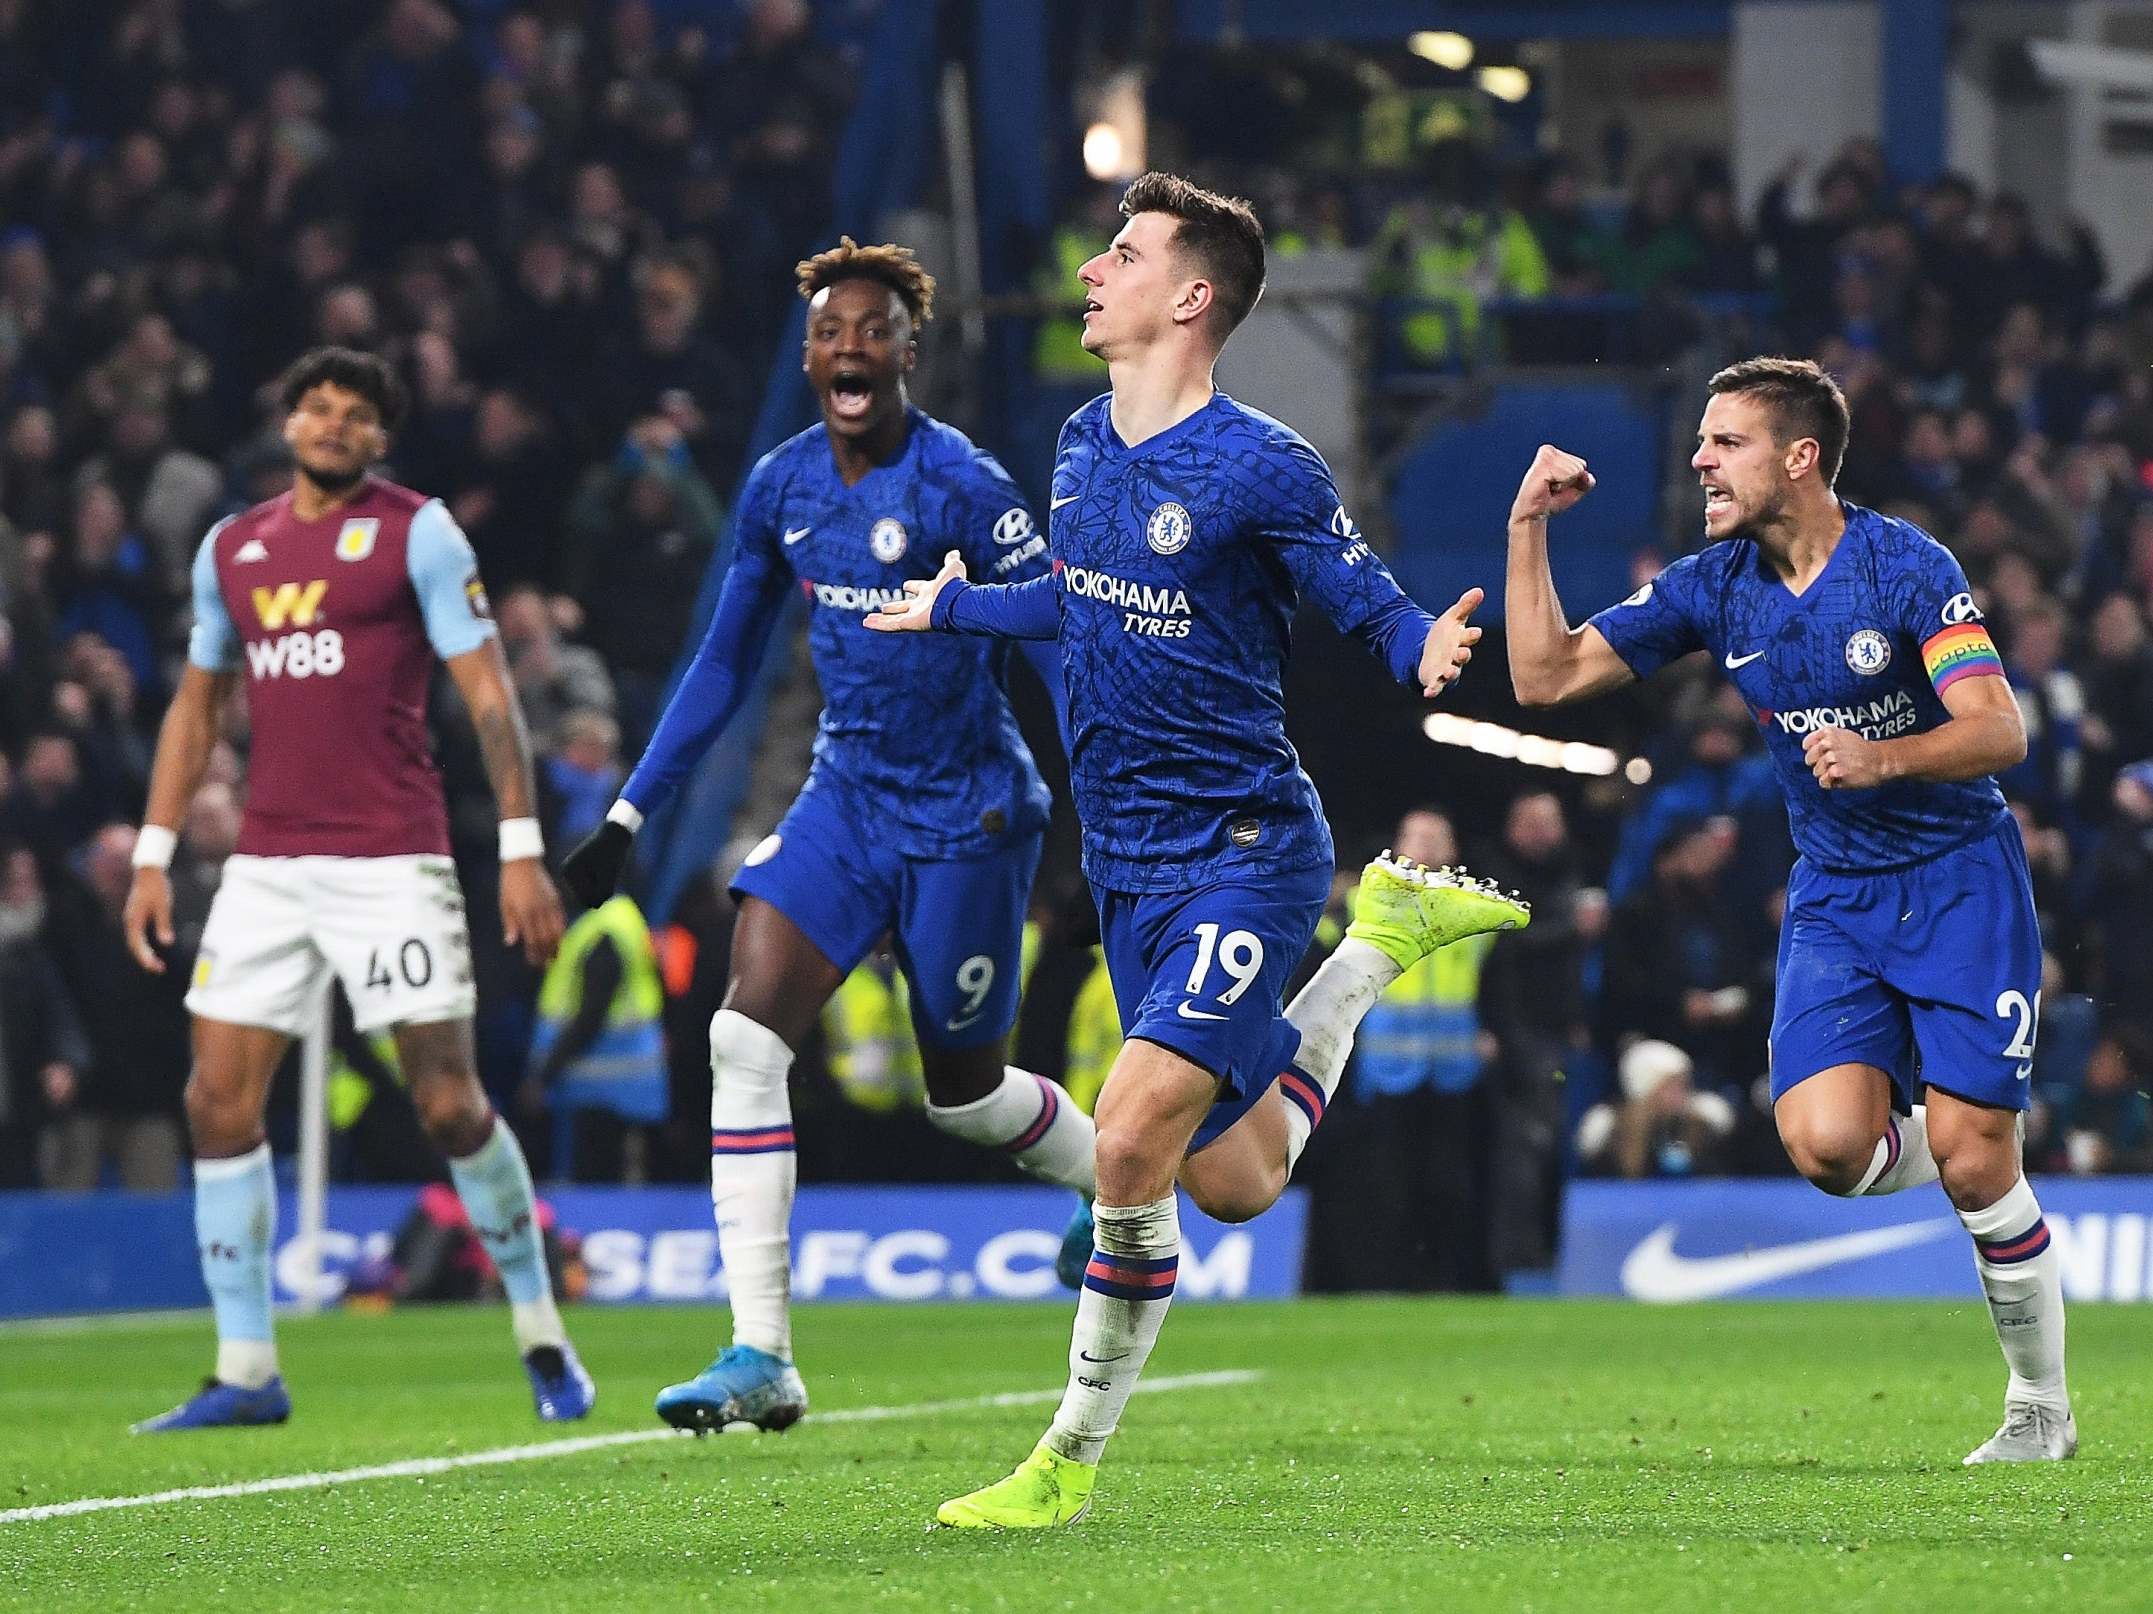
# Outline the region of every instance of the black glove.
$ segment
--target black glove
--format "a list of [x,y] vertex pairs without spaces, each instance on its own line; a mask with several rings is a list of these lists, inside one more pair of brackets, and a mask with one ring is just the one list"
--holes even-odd
[[627,827],[610,819],[603,822],[567,854],[561,870],[564,883],[580,904],[587,908],[598,907],[615,893],[632,846],[633,836]]

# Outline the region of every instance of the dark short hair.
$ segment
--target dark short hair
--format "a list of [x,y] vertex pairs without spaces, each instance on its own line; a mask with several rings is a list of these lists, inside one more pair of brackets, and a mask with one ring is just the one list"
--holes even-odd
[[284,373],[279,382],[279,394],[286,412],[296,409],[304,396],[316,386],[330,384],[361,396],[373,405],[384,428],[394,430],[401,422],[406,406],[406,390],[389,363],[378,355],[344,347],[324,346],[304,352]]
[[1708,388],[1713,395],[1739,395],[1754,398],[1766,406],[1772,416],[1775,438],[1782,446],[1807,436],[1819,444],[1819,458],[1827,486],[1836,482],[1850,433],[1849,409],[1843,392],[1827,372],[1811,360],[1759,356],[1725,367],[1710,378]]
[[1254,307],[1265,285],[1265,234],[1261,223],[1248,201],[1209,191],[1182,177],[1155,171],[1142,174],[1126,189],[1119,208],[1126,218],[1153,211],[1178,220],[1173,242],[1177,253],[1196,265],[1203,277],[1210,281],[1227,334],[1237,327]]

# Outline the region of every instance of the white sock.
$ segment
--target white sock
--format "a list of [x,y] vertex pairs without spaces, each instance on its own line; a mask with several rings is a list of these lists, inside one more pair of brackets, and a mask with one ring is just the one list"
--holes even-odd
[[789,1221],[795,1192],[797,1164],[787,1081],[794,1054],[775,1033],[735,1011],[720,1010],[711,1020],[712,1104],[712,1200],[733,1317],[733,1341],[790,1360],[792,1352],[789,1325]]
[[554,1298],[550,1292],[534,1301],[511,1301],[512,1327],[519,1354],[524,1354],[541,1347],[564,1347],[567,1342],[566,1331]]
[[1288,1145],[1287,1163],[1290,1174],[1342,1078],[1359,1023],[1381,995],[1402,973],[1397,963],[1372,944],[1351,936],[1342,941],[1290,1004],[1285,1016],[1302,1035],[1293,1068],[1280,1079],[1287,1100]]
[[1175,1286],[1180,1238],[1176,1197],[1170,1193],[1160,1200],[1137,1206],[1094,1205],[1095,1249],[1080,1294],[1070,1353],[1070,1381],[1045,1439],[1062,1456],[1088,1463],[1098,1462],[1157,1338]]
[[1090,1194],[1095,1188],[1095,1133],[1092,1118],[1079,1109],[1053,1081],[1012,1067],[1006,1067],[1002,1083],[985,1097],[959,1106],[926,1105],[926,1116],[937,1128],[961,1139],[1008,1154],[1019,1166],[1037,1177]]
[[278,1359],[274,1340],[219,1339],[217,1347],[215,1376],[220,1382],[248,1389],[260,1389],[279,1374]]
[[2022,1177],[2000,1200],[1985,1209],[1957,1213],[1975,1243],[1977,1269],[2010,1373],[2006,1401],[2031,1401],[2067,1411],[2069,1403],[2065,1379],[2065,1321],[2058,1255],[2030,1184]]
[[1879,1141],[1868,1172],[1847,1197],[1883,1195],[1935,1181],[1939,1173],[1926,1137],[1926,1106],[1914,1106],[1909,1117],[1888,1116],[1885,1134]]

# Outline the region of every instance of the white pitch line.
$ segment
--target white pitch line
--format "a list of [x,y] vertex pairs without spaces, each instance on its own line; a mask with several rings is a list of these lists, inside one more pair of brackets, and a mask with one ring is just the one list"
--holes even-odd
[[[183,1501],[200,1501],[310,1489],[371,1480],[429,1476],[461,1469],[536,1461],[614,1447],[687,1438],[687,1432],[667,1428],[587,1436],[442,1457],[412,1459],[333,1471],[279,1476],[220,1485],[188,1487],[132,1496],[90,1498],[0,1511],[0,1524],[28,1522]],[[808,1426],[879,1421],[954,1412],[1059,1402],[1062,1389],[1007,1392],[906,1405],[842,1408],[810,1415]],[[1154,1393],[1249,1384],[1263,1376],[1257,1370],[1222,1370],[1139,1381],[1134,1393]]]

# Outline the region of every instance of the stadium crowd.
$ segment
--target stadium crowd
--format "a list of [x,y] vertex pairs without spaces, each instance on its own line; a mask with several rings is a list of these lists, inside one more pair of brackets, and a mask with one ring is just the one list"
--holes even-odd
[[[1418,268],[1417,296],[1497,295],[1493,352],[1537,347],[1567,298],[1607,297],[1695,378],[1734,354],[1699,345],[1701,306],[1726,293],[1767,298],[1770,350],[1813,353],[1843,382],[1853,418],[1841,492],[1928,529],[1958,555],[2003,652],[2029,735],[2029,756],[2001,780],[2030,853],[2047,952],[2028,1148],[2035,1169],[2093,1172],[2153,1167],[2153,1014],[2147,993],[2153,908],[2153,269],[2115,288],[2091,231],[2074,220],[2061,250],[2038,239],[2023,199],[1982,195],[1956,174],[1914,188],[1893,185],[1872,142],[1836,153],[1797,207],[1801,160],[1773,180],[1748,226],[1734,215],[1722,159],[1663,159],[1639,171],[1621,208],[1586,199],[1578,164],[1558,157],[1436,207],[1404,202],[1370,225],[1378,275]],[[1570,1146],[1581,1170],[1633,1176],[1786,1169],[1770,1120],[1763,1057],[1789,842],[1775,782],[1748,710],[1701,657],[1673,681],[1608,709],[1609,743],[1627,742],[1653,766],[1652,783],[1581,831],[1607,855],[1575,871],[1595,884],[1544,903],[1531,935],[1499,942],[1494,957],[1581,936],[1573,963],[1591,987],[1571,1021],[1560,1077],[1572,1081]],[[1501,1024],[1501,999],[1482,993],[1496,1094],[1480,1122],[1497,1181],[1531,1173],[1515,1153],[1535,1132],[1516,1118],[1560,1107]],[[1685,494],[1670,500],[1666,539],[1635,556],[1637,581],[1702,540]],[[1319,217],[1353,218],[1319,182],[1279,186]],[[1501,1242],[1501,1192],[1495,1194],[1499,1262],[1527,1251]],[[1479,243],[1447,257],[1426,242]],[[1542,1002],[1577,1002],[1569,983]]]
[[[177,1185],[186,969],[146,976],[128,960],[117,926],[157,720],[187,628],[186,568],[208,524],[280,489],[288,473],[270,388],[294,353],[325,340],[389,354],[412,391],[391,474],[445,500],[477,549],[539,753],[550,843],[561,849],[601,816],[649,727],[718,533],[801,254],[826,222],[831,151],[856,79],[846,45],[867,4],[811,12],[803,0],[400,0],[303,12],[264,0],[130,0],[63,8],[0,0],[0,889],[0,1186]],[[1316,178],[1256,183],[1277,239],[1368,244],[1375,291],[1411,297],[1630,298],[1639,351],[1682,352],[1698,339],[1697,298],[1767,298],[1785,351],[1815,352],[1843,381],[1855,415],[1842,490],[1926,526],[1959,554],[2010,664],[2032,747],[2006,781],[2035,872],[2050,957],[2030,1151],[2052,1170],[2153,1169],[2153,273],[2118,292],[2084,229],[2061,252],[2037,239],[2024,204],[1947,178],[1904,189],[1858,144],[1802,187],[1790,171],[1745,221],[1719,160],[1664,160],[1616,175],[1560,158],[1504,178],[1486,164],[1429,165],[1422,193],[1377,203]],[[1654,780],[1619,800],[1522,789],[1469,861],[1535,900],[1532,930],[1399,984],[1309,1159],[1319,1224],[1422,1228],[1397,1249],[1312,1267],[1342,1283],[1479,1287],[1550,1260],[1561,1178],[1569,1167],[1633,1175],[1786,1169],[1760,1096],[1777,912],[1791,848],[1750,716],[1703,665],[1614,713]],[[683,1144],[652,1169],[693,1176],[706,1083],[700,1036],[723,975],[724,901],[698,889],[661,943]],[[803,1100],[806,1171],[978,1170],[928,1130],[829,1093]],[[245,726],[237,710],[175,864],[183,965],[237,831]],[[517,1093],[539,980],[476,926],[482,1060],[504,1105]],[[473,911],[490,911],[494,814],[474,742],[447,701],[437,715],[456,838]],[[1047,903],[1040,1007],[1076,1005],[1070,1034],[1028,1012],[1019,1054],[1059,1075],[1086,1020],[1089,940]],[[347,1166],[394,1175],[418,1158],[414,1133],[359,1097],[341,1124],[371,1142]],[[1461,850],[1452,824],[1432,811],[1399,826],[1397,845],[1439,863]],[[1694,541],[1695,513],[1676,500],[1644,574]],[[1459,332],[1444,323],[1405,331],[1407,357],[1441,363]],[[903,1068],[904,1052],[846,1040],[839,1073]],[[1516,322],[1515,358],[1584,328]],[[351,1047],[344,1068],[380,1090],[380,1050]],[[902,1152],[848,1142],[906,1125]]]
[[[324,341],[378,350],[398,365],[412,398],[388,472],[443,498],[477,550],[537,746],[551,842],[560,848],[598,818],[653,716],[712,550],[791,293],[790,266],[828,219],[830,159],[856,82],[854,52],[872,4],[812,9],[802,0],[622,0],[615,4],[417,0],[300,9],[262,0],[116,0],[73,7],[0,2],[0,826],[0,1183],[87,1187],[110,1165],[130,1187],[178,1182],[186,967],[243,794],[244,709],[187,826],[178,970],[151,978],[127,961],[117,925],[155,732],[188,625],[186,573],[207,527],[288,484],[274,381],[301,349]],[[474,909],[490,909],[493,808],[475,743],[449,700],[435,703],[453,822]],[[481,1035],[504,1091],[513,1088],[538,982],[479,927],[477,974],[495,1014]]]

